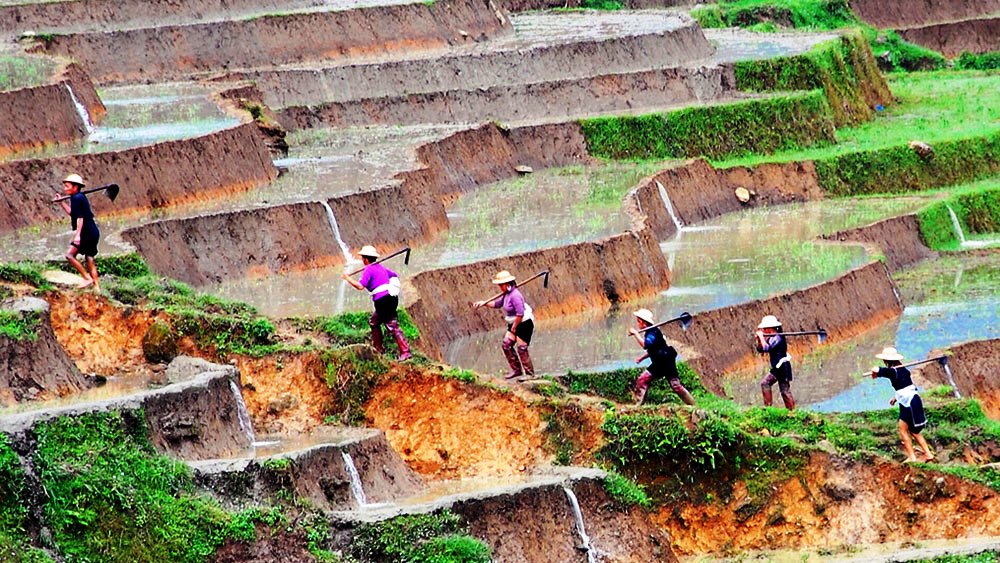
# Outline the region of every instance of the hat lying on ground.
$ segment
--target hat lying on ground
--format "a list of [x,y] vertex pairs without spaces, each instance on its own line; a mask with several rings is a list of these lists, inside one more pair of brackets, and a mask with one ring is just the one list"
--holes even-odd
[[361,256],[375,258],[379,258],[379,253],[373,246],[369,245],[364,245],[359,252],[360,257]]
[[638,310],[634,312],[634,316],[650,324],[654,324],[654,318],[652,312],[649,310],[644,308]]
[[759,329],[770,328],[774,328],[781,327],[782,323],[773,315],[766,315],[761,321],[757,328]]
[[82,187],[85,186],[85,183],[80,175],[76,174],[69,174],[62,182],[69,182],[78,185]]
[[889,361],[901,361],[904,357],[903,355],[899,354],[895,347],[885,347],[881,353],[875,355],[876,358]]
[[497,273],[493,278],[492,283],[497,285],[514,282],[516,278],[510,272],[506,270],[502,270]]

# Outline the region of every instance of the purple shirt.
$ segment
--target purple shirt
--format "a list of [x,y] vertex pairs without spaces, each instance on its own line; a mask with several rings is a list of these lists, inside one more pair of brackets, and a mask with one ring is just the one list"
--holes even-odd
[[364,268],[360,281],[361,285],[367,289],[372,295],[373,301],[388,295],[388,285],[390,278],[398,277],[396,273],[386,268],[381,264],[370,264]]
[[505,317],[510,317],[523,316],[525,313],[525,302],[523,297],[519,290],[515,287],[494,302],[493,307],[501,309]]

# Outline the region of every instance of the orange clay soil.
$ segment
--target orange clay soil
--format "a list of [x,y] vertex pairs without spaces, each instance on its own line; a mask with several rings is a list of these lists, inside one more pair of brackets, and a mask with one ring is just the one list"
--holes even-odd
[[774,485],[772,496],[761,506],[752,506],[745,486],[739,482],[726,500],[702,504],[694,503],[662,507],[654,517],[658,526],[670,532],[677,555],[714,552],[725,553],[764,549],[790,549],[915,540],[926,538],[950,538],[1000,535],[1000,495],[991,489],[947,475],[884,461],[856,461],[816,452],[800,475]]
[[413,369],[403,377],[391,379],[377,388],[366,406],[366,412],[370,425],[384,430],[392,446],[415,471],[430,478],[452,478],[479,475],[511,475],[550,462],[550,457],[544,450],[546,424],[539,411],[513,392],[504,393],[482,386],[466,384],[423,370]]

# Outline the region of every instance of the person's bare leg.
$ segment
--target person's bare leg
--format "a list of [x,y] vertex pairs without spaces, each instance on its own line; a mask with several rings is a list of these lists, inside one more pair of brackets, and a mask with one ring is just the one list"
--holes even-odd
[[915,454],[910,433],[906,424],[904,421],[900,420],[898,423],[898,430],[903,443],[904,449],[907,456],[906,462],[914,462],[918,461]]
[[75,247],[71,246],[65,255],[67,260],[85,281],[77,287],[83,288],[87,287],[93,283],[89,274],[80,261],[76,257]]
[[916,435],[916,439],[920,447],[922,448],[925,459],[924,461],[931,461],[935,459],[935,455],[932,451],[922,433]]
[[90,273],[90,277],[93,283],[94,288],[96,292],[100,293],[100,287],[96,265],[94,257],[87,256],[86,258]]

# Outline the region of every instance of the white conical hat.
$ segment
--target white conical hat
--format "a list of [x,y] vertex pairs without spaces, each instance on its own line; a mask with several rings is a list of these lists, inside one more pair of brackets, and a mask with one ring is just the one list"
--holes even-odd
[[365,245],[360,249],[359,254],[361,256],[376,258],[379,258],[379,253],[373,246],[369,245]]
[[759,329],[770,328],[774,328],[781,327],[782,323],[778,320],[776,316],[772,315],[766,315],[761,321],[757,328]]
[[76,184],[80,186],[85,186],[85,183],[81,176],[77,174],[69,174],[62,182],[68,182]]
[[514,282],[516,278],[510,272],[506,270],[502,270],[497,273],[492,281],[493,284],[497,285]]
[[880,354],[876,354],[875,358],[891,361],[901,361],[904,357],[903,355],[899,354],[896,348],[892,347],[885,347]]
[[651,311],[647,309],[643,308],[634,312],[634,316],[650,324],[654,324],[654,317]]

